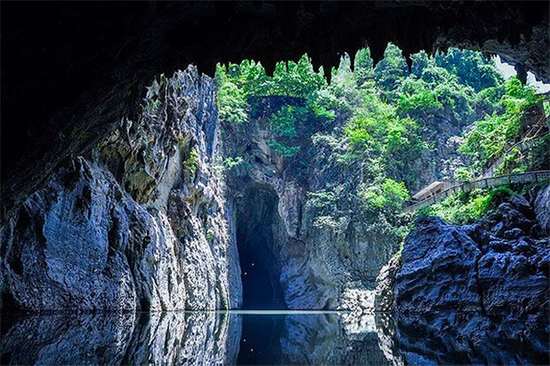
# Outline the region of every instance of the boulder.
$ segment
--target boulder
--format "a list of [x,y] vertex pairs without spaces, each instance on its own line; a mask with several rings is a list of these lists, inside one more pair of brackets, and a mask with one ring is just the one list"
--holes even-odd
[[[536,223],[527,217],[535,217],[536,211],[524,200],[515,195],[510,201],[499,206],[498,213],[489,220],[466,226],[449,225],[439,218],[419,217],[414,228],[405,241],[401,259],[402,263],[395,276],[394,305],[397,321],[397,341],[406,363],[439,364],[473,363],[502,364],[513,362],[523,364],[548,364],[550,328],[549,312],[550,308],[549,278],[550,248],[547,241],[529,232],[528,226]],[[537,199],[539,206],[538,219],[541,215],[545,192],[541,193]]]

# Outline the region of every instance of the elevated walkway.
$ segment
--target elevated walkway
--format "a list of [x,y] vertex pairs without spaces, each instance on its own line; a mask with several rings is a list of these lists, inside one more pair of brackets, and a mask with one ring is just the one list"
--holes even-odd
[[495,177],[488,177],[466,182],[459,182],[452,186],[443,190],[439,193],[435,194],[430,197],[406,207],[405,212],[415,211],[431,205],[440,201],[450,196],[451,194],[461,192],[469,192],[478,188],[488,188],[498,186],[505,184],[522,184],[543,181],[541,180],[550,179],[550,170],[542,170],[540,171],[532,171],[521,173],[504,175]]

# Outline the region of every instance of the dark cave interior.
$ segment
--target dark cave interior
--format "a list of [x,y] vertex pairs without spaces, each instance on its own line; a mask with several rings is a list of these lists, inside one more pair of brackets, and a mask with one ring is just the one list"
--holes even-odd
[[286,309],[283,293],[280,282],[280,262],[275,254],[276,241],[279,237],[277,230],[280,226],[277,210],[278,199],[275,193],[263,188],[252,187],[246,190],[238,205],[237,212],[237,241],[241,270],[241,276],[243,288],[243,309]]

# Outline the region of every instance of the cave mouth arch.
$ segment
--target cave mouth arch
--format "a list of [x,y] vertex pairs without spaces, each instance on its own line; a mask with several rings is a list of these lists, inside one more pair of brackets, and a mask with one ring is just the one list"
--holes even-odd
[[272,188],[260,186],[253,186],[245,189],[237,204],[236,219],[236,238],[240,264],[243,296],[242,309],[264,310],[269,309],[283,310],[287,308],[284,298],[284,293],[280,282],[281,266],[277,248],[281,246],[279,241],[284,240],[284,229],[282,221],[278,213],[278,197]]

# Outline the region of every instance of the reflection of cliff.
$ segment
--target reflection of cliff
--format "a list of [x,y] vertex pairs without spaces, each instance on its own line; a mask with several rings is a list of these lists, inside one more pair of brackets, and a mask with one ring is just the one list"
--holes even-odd
[[379,347],[378,338],[374,316],[370,314],[344,313],[323,313],[325,314],[303,315],[298,314],[288,315],[285,319],[283,333],[280,340],[282,355],[281,364],[329,364],[352,365],[382,365],[390,364]]
[[221,364],[235,364],[241,332],[240,318],[233,314],[171,312],[149,314],[124,313],[65,315],[41,315],[23,316],[14,320],[13,325],[6,324],[10,319],[3,319],[0,349],[1,364],[153,364],[157,365],[170,364],[202,365]]
[[346,313],[323,313],[249,314],[201,312],[169,312],[148,314],[144,313],[105,314],[25,315],[3,317],[0,350],[1,364],[148,364],[223,365],[239,363],[246,364],[329,364],[380,365],[391,364],[393,355],[384,350],[393,333],[384,328],[392,321],[385,318],[385,322],[375,321],[375,316]]

